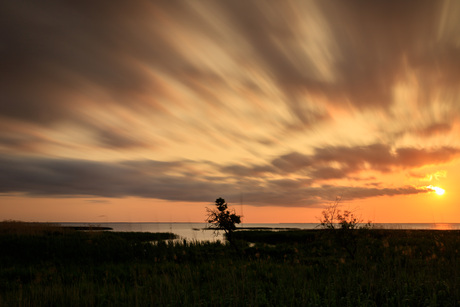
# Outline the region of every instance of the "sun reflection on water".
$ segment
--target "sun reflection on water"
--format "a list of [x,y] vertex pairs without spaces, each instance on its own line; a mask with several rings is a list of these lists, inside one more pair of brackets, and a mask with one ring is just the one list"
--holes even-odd
[[432,229],[437,230],[453,230],[454,228],[452,224],[446,223],[436,223],[432,225]]

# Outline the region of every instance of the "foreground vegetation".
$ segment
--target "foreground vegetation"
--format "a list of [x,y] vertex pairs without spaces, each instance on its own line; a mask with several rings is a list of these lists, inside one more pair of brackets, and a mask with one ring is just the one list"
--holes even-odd
[[232,306],[460,306],[459,279],[460,231],[353,230],[345,232],[338,230],[266,231],[238,231],[233,234],[238,248],[223,243],[171,241],[173,234],[125,233],[90,231],[84,232],[52,226],[17,224],[9,228],[7,223],[0,223],[0,306]]

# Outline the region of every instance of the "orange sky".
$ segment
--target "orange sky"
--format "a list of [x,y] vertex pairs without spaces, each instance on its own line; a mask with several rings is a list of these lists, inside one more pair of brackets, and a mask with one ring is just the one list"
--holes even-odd
[[[130,222],[202,222],[205,217],[205,209],[219,197],[225,198],[240,213],[242,199],[244,222],[317,222],[323,208],[341,195],[343,206],[374,222],[460,222],[459,193],[456,188],[460,170],[460,2],[452,1],[282,1],[268,3],[259,1],[207,1],[102,3],[17,1],[7,0],[0,4],[1,35],[0,52],[0,220],[99,222],[123,221]],[[442,187],[447,192],[440,196],[427,186]]]

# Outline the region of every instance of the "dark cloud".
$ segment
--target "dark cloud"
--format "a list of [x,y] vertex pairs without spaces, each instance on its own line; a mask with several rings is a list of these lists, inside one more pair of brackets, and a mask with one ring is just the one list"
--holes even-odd
[[203,181],[198,178],[167,174],[177,169],[181,162],[137,161],[128,161],[117,163],[76,160],[25,158],[8,157],[2,156],[0,160],[0,164],[2,171],[0,175],[0,189],[1,193],[16,192],[22,192],[32,196],[85,196],[118,197],[134,196],[172,200],[206,201],[223,191],[229,190],[230,185],[222,183],[212,183]]
[[371,144],[373,145],[351,147],[341,146],[332,146],[316,149],[313,158],[316,164],[336,162],[344,165],[351,171],[357,171],[364,168],[366,163],[370,164],[370,168],[383,171],[388,171],[391,166],[395,163],[395,156],[392,154],[390,146],[382,144]]
[[132,108],[141,107],[159,111],[162,107],[155,104],[155,99],[144,99],[147,93],[157,90],[157,97],[162,95],[161,86],[152,80],[143,65],[154,67],[160,70],[165,66],[174,72],[176,66],[183,62],[172,46],[165,41],[163,34],[168,25],[161,24],[161,4],[155,5],[140,1],[135,4],[111,3],[76,3],[64,2],[4,1],[1,6],[1,19],[3,24],[0,34],[2,38],[0,54],[4,66],[1,73],[2,95],[0,102],[0,115],[43,124],[51,124],[57,121],[72,120],[81,116],[79,108],[91,105],[110,108],[113,103]]
[[[261,175],[274,174],[278,175],[295,174],[300,174],[307,177],[311,182],[322,180],[337,179],[347,178],[353,180],[359,181],[364,179],[351,175],[364,171],[376,171],[384,173],[414,168],[418,168],[429,165],[435,165],[449,162],[457,158],[460,154],[460,150],[453,147],[426,148],[422,149],[408,147],[393,149],[390,146],[382,144],[371,144],[373,145],[351,147],[341,146],[329,146],[316,149],[313,154],[309,155],[294,152],[286,154],[272,160],[270,165],[232,165],[221,168],[221,170],[232,175],[247,177],[256,177]],[[372,177],[366,179],[373,180],[376,178]]]
[[36,151],[36,145],[43,142],[43,139],[36,137],[28,135],[8,135],[0,135],[0,147],[8,150],[12,150],[32,152]]
[[[356,187],[350,187],[330,186],[322,191],[334,196],[341,195],[345,198],[351,200],[356,199],[360,199],[372,197],[388,196],[407,195],[426,193],[430,192],[430,190],[423,188],[419,188],[412,186],[407,186],[392,188],[378,188]],[[329,198],[330,200],[334,199]]]
[[441,134],[445,134],[449,133],[452,129],[453,128],[451,123],[434,123],[422,129],[417,130],[416,133],[423,137],[437,136]]
[[387,172],[391,171],[446,163],[459,156],[460,150],[452,147],[428,148],[419,149],[415,148],[398,148],[394,150],[389,146],[380,144],[374,144],[369,146],[347,147],[340,146],[320,148],[316,150],[312,158],[314,165],[320,165],[323,163],[338,163],[341,168],[322,167],[318,167],[312,172],[319,178],[343,178],[353,173],[363,170],[374,170],[382,172]]
[[298,189],[304,187],[310,186],[312,182],[310,181],[312,180],[304,179],[276,179],[272,180],[268,180],[268,184],[269,186],[273,186],[274,188],[293,189]]
[[348,173],[347,170],[330,167],[321,167],[314,169],[311,173],[312,177],[316,179],[316,180],[329,179],[338,179],[346,177],[347,173]]
[[276,167],[280,170],[286,172],[295,172],[311,165],[314,163],[309,156],[297,152],[293,152],[288,154],[283,155],[277,158],[272,161],[272,165]]
[[252,177],[264,175],[266,173],[272,173],[276,170],[274,168],[268,165],[264,166],[260,165],[249,166],[241,165],[231,165],[227,166],[221,167],[221,171],[225,173],[243,177]]
[[[373,197],[407,195],[427,193],[431,190],[424,188],[419,188],[411,186],[407,186],[391,188],[340,186],[325,185],[318,187],[307,187],[292,189],[267,189],[257,188],[247,189],[243,191],[244,198],[245,202],[257,206],[271,205],[295,207],[306,206],[314,206],[330,202],[335,200],[337,196],[341,196],[348,201]],[[234,199],[239,199],[235,197]]]
[[340,194],[346,194],[347,199],[365,198],[374,196],[422,193],[427,191],[413,187],[385,188],[381,189],[360,187],[330,186],[312,187],[309,179],[280,179],[267,181],[255,179],[242,178],[240,182],[233,182],[227,178],[221,177],[211,181],[204,176],[197,173],[187,175],[177,174],[177,170],[189,167],[189,162],[164,162],[147,160],[137,161],[107,162],[100,162],[81,160],[22,158],[7,156],[0,156],[0,165],[2,172],[0,176],[0,193],[20,192],[30,196],[57,197],[69,196],[74,197],[122,197],[133,196],[178,201],[198,201],[205,202],[214,198],[218,195],[226,195],[229,199],[236,200],[243,195],[246,203],[258,206],[270,205],[289,206],[306,206],[320,204],[330,200]]
[[442,147],[442,148],[431,150],[411,148],[404,148],[398,149],[396,157],[395,166],[399,166],[404,168],[415,167],[420,167],[426,165],[434,165],[448,162],[459,155],[460,151],[458,149],[450,147]]

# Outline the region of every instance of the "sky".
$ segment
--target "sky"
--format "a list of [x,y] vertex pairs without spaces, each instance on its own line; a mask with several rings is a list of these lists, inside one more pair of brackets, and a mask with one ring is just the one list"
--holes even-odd
[[[57,1],[8,0],[0,2],[0,220],[84,222],[204,222],[207,208],[220,196],[248,223],[317,222],[322,210],[339,196],[344,209],[352,210],[364,220],[376,222],[460,222],[460,158],[460,1],[332,1],[239,1]],[[445,189],[445,195],[436,195],[434,187]]]

